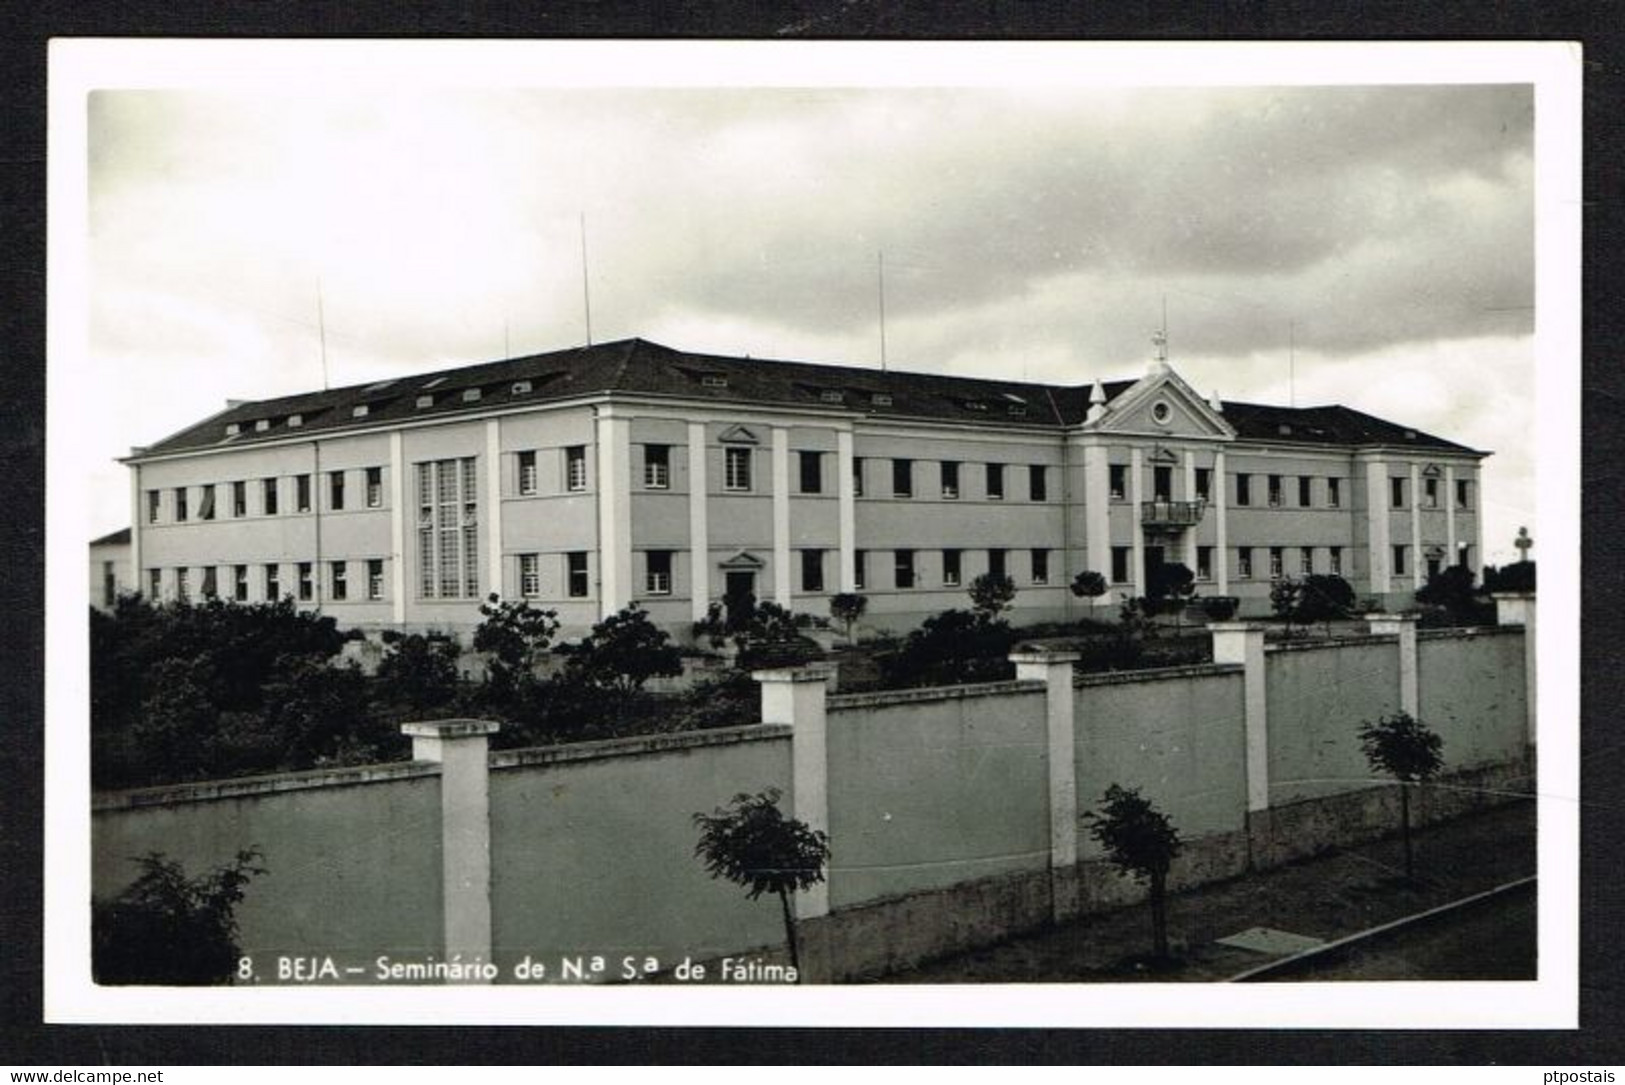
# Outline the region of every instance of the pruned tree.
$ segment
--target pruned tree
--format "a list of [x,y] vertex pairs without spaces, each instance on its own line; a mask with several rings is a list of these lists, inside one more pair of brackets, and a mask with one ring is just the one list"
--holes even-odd
[[1167,562],[1155,567],[1148,578],[1147,597],[1156,611],[1174,615],[1177,629],[1182,629],[1183,612],[1195,593],[1195,577],[1191,570],[1181,563]]
[[500,702],[511,698],[521,680],[530,677],[535,663],[547,649],[559,626],[556,611],[536,609],[526,601],[504,601],[493,592],[479,608],[483,621],[476,629],[473,644],[475,650],[490,653],[488,679],[492,698]]
[[1090,811],[1084,816],[1091,821],[1090,833],[1105,850],[1109,860],[1124,873],[1149,881],[1155,957],[1160,960],[1169,957],[1166,915],[1166,885],[1171,863],[1182,847],[1178,833],[1169,820],[1135,789],[1124,788],[1114,783],[1106,789],[1100,811]]
[[989,621],[998,620],[1002,613],[1010,608],[1017,592],[1013,579],[1006,575],[989,572],[975,577],[967,590],[975,612]]
[[1393,777],[1400,785],[1402,831],[1406,879],[1413,879],[1413,854],[1410,828],[1409,797],[1411,785],[1426,783],[1437,775],[1443,765],[1441,736],[1407,713],[1402,711],[1392,716],[1381,717],[1376,723],[1362,722],[1359,732],[1361,748],[1373,771]]
[[778,805],[782,793],[774,787],[755,794],[737,793],[727,806],[716,809],[712,814],[696,813],[692,818],[701,831],[695,852],[712,878],[724,878],[746,888],[746,897],[753,900],[768,892],[780,898],[791,964],[800,982],[799,947],[791,895],[823,881],[830,852],[827,834],[783,814]]
[[852,642],[854,625],[862,616],[866,609],[868,600],[863,594],[843,592],[831,597],[829,604],[831,616],[837,620],[842,622],[845,628],[847,642]]
[[245,896],[245,887],[253,877],[267,872],[256,863],[262,857],[256,848],[240,850],[233,861],[197,878],[189,878],[180,864],[155,852],[136,860],[143,870],[141,876],[114,899],[94,902],[92,914],[92,970],[96,984],[188,986],[229,984],[237,971],[240,954],[235,909]]
[[1281,576],[1272,580],[1270,590],[1271,607],[1276,616],[1282,619],[1289,633],[1298,614],[1303,592],[1302,582],[1291,577]]
[[1107,593],[1109,586],[1105,578],[1101,573],[1091,570],[1084,570],[1076,575],[1069,588],[1075,597],[1095,599]]

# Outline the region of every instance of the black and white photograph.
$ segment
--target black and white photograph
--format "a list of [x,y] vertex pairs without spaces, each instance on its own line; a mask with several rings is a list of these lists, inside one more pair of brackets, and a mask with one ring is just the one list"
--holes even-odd
[[1230,46],[989,43],[67,41],[53,51],[48,643],[47,1010],[55,1021],[380,1023],[1166,1025],[1531,1029],[1572,1026],[1577,1011],[1578,57],[1557,44]]

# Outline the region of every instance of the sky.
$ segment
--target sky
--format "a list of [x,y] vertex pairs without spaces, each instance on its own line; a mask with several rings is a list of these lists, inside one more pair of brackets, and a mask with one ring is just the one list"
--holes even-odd
[[879,367],[881,261],[884,265],[884,347],[890,368],[1075,383],[1140,376],[1165,318],[1172,366],[1201,393],[1257,403],[1343,403],[1495,454],[1484,465],[1485,560],[1511,561],[1517,526],[1534,523],[1534,98],[1529,85],[1111,88],[1079,86],[877,87],[855,80],[848,87],[530,87],[100,90],[88,98],[88,372],[96,389],[86,428],[103,454],[90,478],[89,535],[129,524],[129,481],[116,458],[220,410],[228,398],[255,399],[319,388],[334,385],[577,345],[587,340],[583,263],[595,342],[638,336],[681,349]]

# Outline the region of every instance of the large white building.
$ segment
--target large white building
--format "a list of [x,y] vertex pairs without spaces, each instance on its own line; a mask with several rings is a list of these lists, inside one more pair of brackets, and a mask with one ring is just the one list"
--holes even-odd
[[681,630],[732,588],[818,615],[839,590],[867,595],[869,623],[900,628],[965,601],[965,586],[990,569],[1014,578],[1018,620],[1084,613],[1067,587],[1075,573],[1092,568],[1113,584],[1101,606],[1144,592],[1149,569],[1176,560],[1196,571],[1199,594],[1240,596],[1245,611],[1265,610],[1272,577],[1336,572],[1383,606],[1404,605],[1432,570],[1481,563],[1480,463],[1485,453],[1341,406],[1294,408],[1206,400],[1159,357],[1139,379],[1064,386],[691,354],[637,339],[231,406],[129,457],[133,519],[129,563],[135,585],[153,598],[296,599],[349,625],[466,630],[478,621],[477,603],[491,592],[555,609],[572,632],[636,600],[658,621]]

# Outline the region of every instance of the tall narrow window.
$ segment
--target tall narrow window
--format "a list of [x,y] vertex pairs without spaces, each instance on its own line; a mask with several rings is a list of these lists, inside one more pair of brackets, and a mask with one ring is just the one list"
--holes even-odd
[[942,552],[943,562],[943,584],[950,587],[959,586],[961,582],[961,575],[962,551],[958,549],[947,549]]
[[1002,500],[1004,496],[1004,464],[990,463],[986,465],[986,492],[988,500]]
[[1127,465],[1117,464],[1112,464],[1108,466],[1109,495],[1112,500],[1122,500],[1126,498],[1127,490]]
[[1237,551],[1237,567],[1238,579],[1247,579],[1253,577],[1253,558],[1252,547],[1240,547]]
[[1398,509],[1404,507],[1405,501],[1405,492],[1404,477],[1395,476],[1390,478],[1391,498],[1391,507]]
[[333,561],[331,565],[330,577],[331,581],[331,599],[335,601],[342,601],[347,599],[347,561]]
[[1301,573],[1306,576],[1314,574],[1314,549],[1311,547],[1302,547],[1300,550],[1300,563]]
[[854,457],[852,461],[853,490],[855,498],[864,496],[864,459],[860,457]]
[[567,559],[568,593],[571,598],[586,598],[590,593],[590,585],[588,569],[588,553],[583,551],[568,552]]
[[1030,499],[1035,502],[1042,502],[1047,500],[1047,471],[1044,465],[1033,464],[1029,466],[1029,479]]
[[751,490],[752,486],[751,473],[751,449],[740,447],[727,447],[725,453],[724,489],[728,491],[743,492]]
[[860,591],[865,590],[867,586],[867,560],[868,552],[864,550],[855,550],[854,555],[854,578],[855,588]]
[[1433,509],[1438,508],[1438,479],[1429,477],[1424,480],[1424,504],[1426,508]]
[[1212,563],[1214,548],[1210,546],[1197,546],[1196,576],[1198,580],[1211,580],[1213,576],[1212,569]]
[[115,570],[115,562],[105,560],[102,564],[102,590],[103,606],[110,608],[116,603],[117,591],[117,580]]
[[368,559],[366,563],[367,577],[367,599],[375,601],[384,599],[384,559]]
[[520,591],[522,596],[526,598],[535,598],[541,595],[541,583],[539,554],[533,553],[519,554]]
[[1172,466],[1154,466],[1153,471],[1153,499],[1157,501],[1170,501],[1172,497]]
[[893,496],[897,498],[909,498],[913,496],[913,461],[909,459],[892,459]]
[[799,491],[804,494],[818,494],[822,492],[822,455],[819,451],[798,451]]
[[176,514],[175,518],[177,522],[185,522],[188,518],[188,490],[184,487],[179,487],[174,490]]
[[245,481],[237,481],[232,483],[232,514],[234,518],[240,518],[247,515],[247,485]]
[[1197,467],[1195,471],[1195,490],[1194,499],[1201,501],[1211,501],[1212,469]]
[[1236,475],[1235,500],[1237,506],[1245,507],[1251,505],[1250,494],[1250,475],[1239,473]]
[[1407,546],[1397,545],[1392,548],[1393,552],[1393,574],[1403,576],[1407,571]]
[[644,484],[646,489],[670,489],[670,446],[663,444],[646,444],[644,448]]
[[1267,479],[1268,483],[1268,503],[1270,507],[1279,507],[1283,504],[1282,489],[1282,478],[1278,475],[1269,475]]
[[1466,509],[1470,507],[1470,481],[1463,479],[1457,479],[1455,485],[1456,492],[1455,499],[1458,508]]
[[1326,503],[1328,507],[1334,508],[1341,507],[1341,492],[1340,479],[1336,477],[1328,477],[1326,481],[1327,491],[1327,498]]
[[333,471],[329,473],[330,495],[330,509],[334,511],[343,511],[345,503],[345,471]]
[[1339,576],[1343,575],[1342,554],[1342,548],[1337,546],[1329,547],[1329,574]]
[[217,572],[216,566],[204,566],[202,581],[202,594],[205,599],[213,599],[218,595]]
[[819,549],[803,549],[801,553],[801,590],[810,594],[824,591],[824,551]]
[[672,591],[672,550],[652,550],[646,552],[646,592],[651,595],[669,595]]
[[234,565],[233,570],[233,599],[238,602],[248,602],[249,596],[248,565]]
[[281,597],[279,575],[279,564],[266,564],[264,568],[265,584],[265,601],[270,602],[277,602]]
[[566,459],[566,473],[567,489],[574,492],[585,491],[587,487],[587,467],[585,445],[569,446],[565,449]]
[[160,568],[149,569],[148,602],[156,603],[161,600],[162,580],[162,574]]
[[262,479],[262,508],[265,515],[276,515],[278,511],[278,480],[274,478]]
[[1283,547],[1270,547],[1269,552],[1269,576],[1274,579],[1284,576],[1283,555]]
[[470,598],[478,596],[478,483],[475,457],[418,463],[415,467],[417,478],[417,522],[419,595],[423,598]]
[[941,466],[941,497],[951,500],[959,497],[960,490],[959,461],[942,461]]
[[1049,553],[1047,549],[1036,548],[1031,551],[1030,557],[1031,561],[1031,580],[1033,584],[1047,584],[1049,579]]
[[160,490],[147,490],[147,518],[149,523],[158,523],[160,519],[161,501]]
[[181,602],[188,602],[190,598],[189,581],[189,570],[184,567],[176,568],[175,578],[176,586],[176,599]]
[[899,589],[905,589],[914,587],[914,550],[898,549],[894,553],[895,586]]
[[302,601],[311,601],[314,597],[314,568],[312,562],[300,562],[297,567],[298,577],[298,598]]
[[311,511],[311,477],[307,474],[302,474],[295,477],[296,489],[296,512],[302,513]]
[[1007,575],[1006,562],[1006,551],[1001,548],[993,548],[988,550],[988,570],[990,575],[994,577],[1003,577]]
[[211,484],[202,486],[199,504],[199,520],[209,521],[215,519],[215,486]]
[[1299,476],[1298,481],[1298,503],[1300,507],[1311,507],[1313,503],[1312,496],[1312,478],[1308,476]]
[[1123,584],[1129,581],[1130,548],[1123,546],[1113,546],[1111,550],[1111,578],[1113,583]]
[[365,472],[366,504],[368,508],[380,508],[383,504],[382,477],[382,467],[368,467]]
[[537,476],[537,463],[536,452],[532,450],[517,452],[517,490],[520,495],[535,495],[538,489]]

